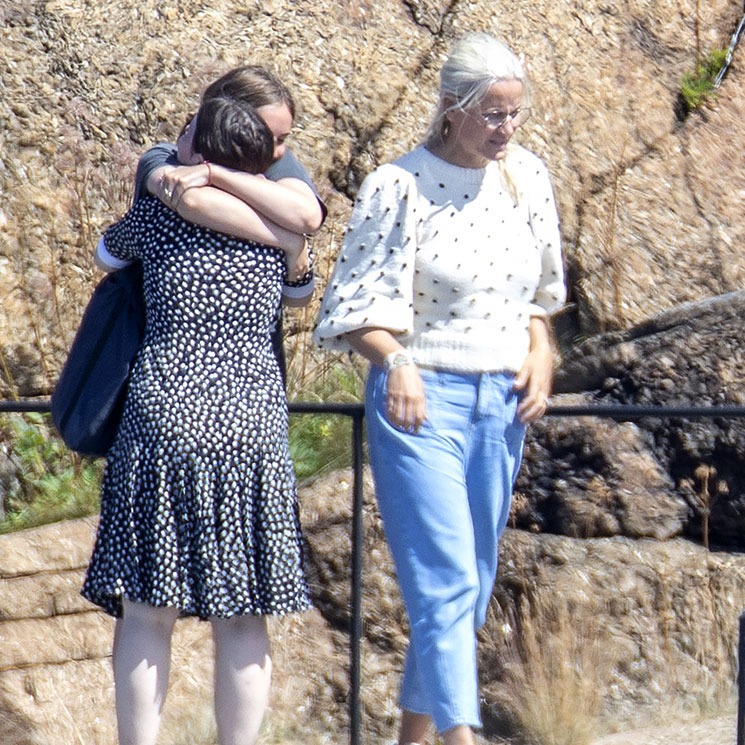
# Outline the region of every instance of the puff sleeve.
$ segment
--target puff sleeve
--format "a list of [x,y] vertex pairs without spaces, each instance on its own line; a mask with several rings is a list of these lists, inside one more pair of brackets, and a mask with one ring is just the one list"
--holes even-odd
[[558,217],[553,191],[548,171],[544,163],[534,155],[535,163],[529,166],[532,170],[529,181],[529,187],[524,195],[529,204],[529,224],[533,233],[541,258],[541,277],[531,305],[531,315],[538,316],[550,314],[560,309],[564,302],[566,295]]
[[314,336],[315,342],[327,348],[345,351],[351,349],[343,337],[347,333],[361,328],[376,327],[385,328],[395,335],[412,334],[414,320],[413,301],[414,262],[417,236],[413,212],[415,208],[416,190],[411,174],[390,163],[372,172],[362,184],[355,203],[335,267],[324,295]]

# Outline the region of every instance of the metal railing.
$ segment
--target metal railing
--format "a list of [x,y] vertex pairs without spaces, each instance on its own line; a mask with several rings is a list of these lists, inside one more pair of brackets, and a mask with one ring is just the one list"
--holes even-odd
[[[349,703],[350,745],[361,745],[361,716],[360,712],[362,615],[363,477],[363,435],[364,403],[321,403],[295,402],[289,404],[289,412],[295,414],[332,414],[351,417],[352,422],[353,519],[351,532],[352,556],[350,627],[350,698]],[[550,406],[545,415],[551,417],[602,417],[620,421],[632,421],[647,417],[670,419],[713,418],[745,418],[745,406],[681,406],[598,404],[583,405]],[[737,745],[745,745],[745,612],[739,618],[738,673]],[[49,401],[0,401],[0,413],[50,412]]]

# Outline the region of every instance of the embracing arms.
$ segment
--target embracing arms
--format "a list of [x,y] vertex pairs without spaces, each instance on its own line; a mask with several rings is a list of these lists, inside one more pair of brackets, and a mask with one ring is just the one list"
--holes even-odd
[[[135,199],[150,192],[189,221],[223,233],[282,249],[287,255],[288,281],[295,282],[305,277],[310,271],[310,259],[307,248],[307,235],[319,229],[325,215],[325,210],[304,169],[289,152],[278,162],[272,165],[267,173],[278,181],[212,164],[199,163],[187,166],[177,165],[174,146],[157,145],[142,157],[139,168]],[[284,299],[286,305],[303,305],[310,300],[312,289],[311,285],[305,299],[285,294]]]
[[[275,235],[285,239],[284,231],[300,234],[314,233],[320,228],[323,218],[321,205],[310,187],[299,178],[283,178],[275,182],[262,176],[234,170],[214,164],[202,164],[190,166],[162,166],[151,172],[147,183],[149,191],[160,198],[165,194],[171,194],[171,205],[187,219],[191,219],[182,211],[211,220],[212,224],[200,223],[219,231],[254,240],[260,239],[249,234],[254,230],[270,239]],[[245,235],[235,233],[235,228],[242,229]]]
[[[210,184],[210,170],[214,175],[221,167],[213,165],[200,164],[193,166],[179,166],[163,165],[152,171],[147,180],[147,190],[179,213],[185,219],[208,228],[246,240],[252,240],[276,247],[289,248],[303,244],[303,231],[293,230],[276,222],[237,196]],[[243,175],[265,181],[268,186],[273,182],[248,174]],[[318,203],[313,195],[313,200]]]

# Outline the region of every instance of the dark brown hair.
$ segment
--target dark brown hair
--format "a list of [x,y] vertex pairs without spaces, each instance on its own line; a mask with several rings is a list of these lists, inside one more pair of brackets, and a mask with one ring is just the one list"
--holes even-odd
[[201,154],[204,159],[223,166],[253,173],[263,173],[273,161],[274,138],[271,131],[250,103],[227,96],[216,97],[212,96],[204,99],[197,114],[193,145],[194,152]]
[[216,97],[227,97],[246,102],[255,108],[263,106],[282,104],[286,105],[294,119],[296,111],[294,101],[288,89],[278,78],[264,68],[258,65],[244,65],[230,70],[207,87],[202,96],[203,101]]

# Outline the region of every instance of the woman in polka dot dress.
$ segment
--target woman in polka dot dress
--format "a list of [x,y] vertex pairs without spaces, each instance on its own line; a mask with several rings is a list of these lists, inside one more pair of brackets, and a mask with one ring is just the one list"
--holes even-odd
[[508,518],[512,487],[521,459],[525,425],[545,412],[553,363],[546,315],[560,307],[565,295],[556,209],[547,170],[538,157],[509,141],[529,115],[527,81],[520,60],[494,37],[481,33],[467,36],[456,45],[442,69],[439,108],[424,145],[371,173],[362,185],[320,313],[315,340],[331,349],[356,350],[371,361],[366,404],[369,449],[378,502],[411,626],[411,640],[402,681],[399,743],[422,743],[432,720],[446,745],[473,745],[472,728],[480,725],[475,630],[483,625],[496,573],[498,541]]
[[[216,653],[215,704],[220,744],[254,743],[267,700],[271,665],[264,617],[305,610],[311,605],[304,575],[294,476],[288,448],[286,397],[269,336],[281,298],[287,263],[282,250],[225,235],[188,222],[153,196],[145,196],[103,236],[98,258],[111,266],[137,259],[143,261],[146,308],[146,336],[135,361],[121,425],[108,457],[103,483],[100,527],[82,594],[118,619],[114,643],[114,669],[120,744],[151,745],[156,741],[161,708],[167,692],[171,631],[178,616],[194,616],[212,621]],[[217,96],[202,103],[196,127],[195,148],[208,162],[260,174],[273,159],[273,133],[250,105]]]

